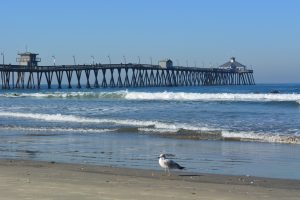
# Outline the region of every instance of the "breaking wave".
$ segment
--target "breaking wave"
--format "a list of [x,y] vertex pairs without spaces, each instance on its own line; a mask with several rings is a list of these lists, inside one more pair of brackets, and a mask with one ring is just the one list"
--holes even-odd
[[193,125],[182,123],[172,123],[157,121],[148,121],[128,119],[124,120],[120,119],[109,119],[89,118],[71,115],[51,114],[29,113],[5,112],[0,112],[0,117],[6,117],[19,118],[57,122],[85,123],[106,124],[116,125],[109,129],[74,128],[60,128],[44,127],[40,128],[32,127],[0,127],[0,129],[14,129],[28,131],[41,131],[64,132],[84,132],[88,133],[117,132],[127,132],[136,133],[153,134],[178,138],[187,139],[210,140],[240,141],[257,142],[279,143],[292,144],[300,144],[300,137],[299,133],[291,134],[288,135],[272,133],[259,133],[252,131],[237,131],[239,132],[223,130],[216,128],[198,125]]
[[240,141],[257,142],[279,143],[288,144],[300,144],[300,136],[298,135],[294,135],[272,134],[261,133],[249,132],[238,132],[222,131],[222,137],[226,140]]
[[199,131],[203,130],[207,131],[207,128],[203,128],[182,123],[175,124],[163,122],[155,121],[146,121],[130,119],[108,119],[90,118],[77,116],[73,115],[51,114],[29,113],[7,112],[0,112],[0,117],[6,117],[23,118],[46,121],[61,122],[87,123],[102,124],[109,124],[120,125],[140,127],[149,127],[154,128],[158,130],[164,130],[173,131],[175,132],[181,129],[192,130],[199,130]]
[[19,97],[44,98],[86,98],[109,99],[114,99],[137,100],[150,100],[173,101],[232,101],[265,102],[295,102],[300,104],[300,94],[292,93],[294,94],[282,94],[260,93],[262,94],[250,93],[245,94],[241,93],[197,93],[175,92],[131,92],[127,90],[121,90],[123,91],[109,92],[63,92],[41,93],[9,93],[1,94],[0,97],[18,98]]
[[110,98],[124,98],[125,94],[126,96],[126,91],[120,91],[116,92],[54,92],[34,93],[10,93],[0,94],[0,97],[17,98],[31,97],[32,98],[97,98],[101,99]]
[[12,127],[0,127],[1,130],[11,130],[26,131],[43,132],[66,132],[75,133],[103,133],[116,131],[118,129],[102,129],[80,128],[65,128],[53,127],[55,128],[49,127],[19,127],[16,126]]
[[136,100],[176,100],[181,101],[179,100],[186,101],[243,101],[264,102],[273,101],[278,102],[285,101],[298,102],[300,105],[300,94],[259,94],[249,93],[251,94],[231,93],[195,93],[175,92],[177,93],[171,92],[154,93],[138,92],[130,92],[125,95],[125,99]]

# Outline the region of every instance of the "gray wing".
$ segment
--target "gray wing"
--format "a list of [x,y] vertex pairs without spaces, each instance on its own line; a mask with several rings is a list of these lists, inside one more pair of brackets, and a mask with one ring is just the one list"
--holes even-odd
[[172,160],[166,159],[165,162],[166,166],[168,166],[168,168],[173,169],[183,169],[185,168],[181,166],[177,163]]

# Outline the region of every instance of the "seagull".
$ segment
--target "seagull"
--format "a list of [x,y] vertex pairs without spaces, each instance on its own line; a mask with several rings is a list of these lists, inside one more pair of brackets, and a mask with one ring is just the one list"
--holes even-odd
[[164,171],[167,172],[168,170],[168,174],[170,177],[170,169],[179,169],[181,170],[185,168],[185,167],[180,166],[180,165],[172,160],[166,158],[166,156],[175,156],[172,154],[160,154],[159,159],[159,165],[166,170]]

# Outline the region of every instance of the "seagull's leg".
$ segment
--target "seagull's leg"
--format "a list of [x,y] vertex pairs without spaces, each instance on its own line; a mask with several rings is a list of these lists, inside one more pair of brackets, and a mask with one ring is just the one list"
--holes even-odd
[[168,169],[167,167],[168,171],[168,176],[170,176],[171,175],[169,167]]
[[165,174],[167,174],[167,168],[165,168]]

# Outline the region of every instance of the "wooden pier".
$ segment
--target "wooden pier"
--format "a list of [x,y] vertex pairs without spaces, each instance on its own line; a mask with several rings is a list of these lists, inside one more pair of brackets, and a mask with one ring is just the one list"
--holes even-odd
[[88,88],[111,87],[165,87],[188,86],[194,86],[239,85],[255,85],[253,74],[253,70],[241,69],[204,68],[198,68],[174,66],[170,68],[162,68],[158,65],[138,64],[105,64],[83,65],[40,66],[6,65],[0,65],[1,79],[1,89],[40,89],[44,86],[49,89],[56,87],[59,89],[64,88],[70,88],[75,87],[80,88],[84,87]]

